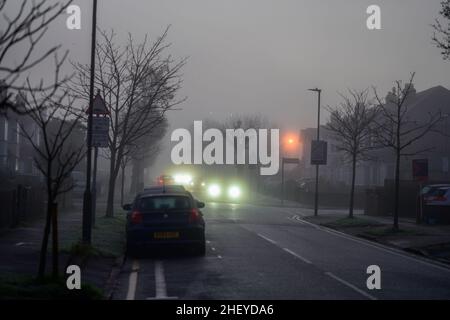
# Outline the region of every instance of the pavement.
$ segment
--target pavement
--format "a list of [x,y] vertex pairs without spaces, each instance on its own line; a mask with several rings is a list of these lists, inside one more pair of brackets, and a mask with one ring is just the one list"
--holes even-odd
[[[74,243],[81,238],[82,212],[82,206],[81,202],[77,202],[72,209],[60,212],[59,217],[59,231],[60,253],[59,257],[60,263],[60,274],[64,275],[66,266],[73,264],[79,264],[82,269],[82,283],[89,283],[101,289],[106,293],[109,291],[111,284],[111,274],[116,266],[121,263],[119,257],[111,257],[99,256],[91,257],[87,260],[75,259],[69,254],[70,244]],[[44,219],[42,218],[27,222],[23,225],[17,228],[5,230],[0,234],[0,276],[37,276],[40,249],[43,233],[44,223]],[[50,236],[46,270],[47,274],[51,274],[51,236]],[[98,216],[104,215],[102,211],[104,204],[99,203],[98,208]]]
[[[304,220],[313,212],[307,208],[218,203],[207,203],[204,213],[206,221],[207,253],[205,257],[192,257],[181,249],[154,253],[144,258],[135,259],[128,256],[118,277],[113,294],[114,299],[140,300],[179,299],[234,299],[238,300],[255,299],[365,299],[450,299],[450,269],[444,265],[412,254],[328,229]],[[379,265],[381,272],[381,290],[371,290],[367,288],[368,266]],[[333,210],[344,216],[346,211]]]

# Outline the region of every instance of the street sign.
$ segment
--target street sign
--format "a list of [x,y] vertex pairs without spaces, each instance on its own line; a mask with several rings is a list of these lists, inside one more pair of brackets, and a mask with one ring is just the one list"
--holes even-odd
[[424,181],[428,180],[428,159],[414,159],[412,161],[413,179],[415,180]]
[[[95,97],[93,103],[93,114],[96,115],[109,115],[110,113],[103,99],[100,94],[100,92],[98,92]],[[89,113],[89,106],[86,112],[87,113]]]
[[101,148],[105,148],[108,147],[109,141],[108,142],[109,132],[109,118],[107,117],[93,117],[92,128],[92,143],[93,147]]
[[325,141],[317,140],[313,140],[311,146],[311,165],[326,165],[327,163],[327,142]]
[[299,159],[295,158],[283,158],[282,161],[286,164],[299,164]]

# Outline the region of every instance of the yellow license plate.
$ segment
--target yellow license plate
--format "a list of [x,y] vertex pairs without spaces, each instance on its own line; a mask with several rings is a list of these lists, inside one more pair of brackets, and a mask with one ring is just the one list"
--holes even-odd
[[153,235],[154,238],[157,239],[175,239],[179,238],[179,232],[155,232]]

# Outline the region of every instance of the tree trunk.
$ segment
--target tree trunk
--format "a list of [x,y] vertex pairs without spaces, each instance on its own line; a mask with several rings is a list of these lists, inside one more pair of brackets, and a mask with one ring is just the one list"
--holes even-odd
[[142,188],[144,184],[142,180],[144,168],[143,164],[143,160],[139,159],[134,159],[132,165],[132,173],[131,186],[130,190],[131,194],[135,194],[142,191]]
[[114,215],[114,202],[115,190],[117,174],[113,173],[114,174],[111,174],[109,178],[109,182],[107,200],[106,217],[113,217]]
[[45,275],[46,262],[47,254],[48,241],[50,232],[51,222],[51,201],[49,198],[47,205],[46,220],[44,229],[44,233],[41,245],[40,255],[39,266],[38,274],[39,278],[43,278]]
[[44,278],[45,274],[47,255],[48,241],[50,233],[51,226],[52,210],[52,203],[53,201],[51,181],[52,170],[51,169],[52,163],[48,161],[47,166],[47,175],[46,179],[47,197],[47,205],[46,218],[43,237],[41,245],[39,265],[38,272],[38,278]]
[[399,230],[398,218],[399,212],[399,197],[400,177],[400,149],[396,150],[396,162],[395,177],[395,181],[394,202],[394,206],[393,219],[394,217],[393,228],[395,231]]
[[125,171],[126,167],[124,166],[122,166],[121,179],[121,206],[125,205],[124,204],[124,192],[125,176]]
[[111,155],[110,168],[109,182],[108,187],[107,202],[106,213],[106,217],[113,217],[114,215],[114,197],[115,191],[116,175],[115,173],[117,172],[116,165],[116,153],[112,151]]
[[58,234],[58,205],[52,201],[51,205],[52,225],[52,268],[53,266],[52,274],[55,279],[59,276],[59,261]]
[[353,212],[354,210],[354,197],[355,187],[356,169],[356,156],[353,156],[352,163],[352,178],[350,196],[349,214],[349,218],[353,218],[354,216]]

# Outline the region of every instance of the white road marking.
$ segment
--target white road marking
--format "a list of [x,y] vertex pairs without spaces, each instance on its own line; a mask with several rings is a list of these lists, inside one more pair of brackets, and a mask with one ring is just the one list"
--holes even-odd
[[418,258],[408,255],[402,251],[394,248],[388,247],[378,243],[374,244],[368,240],[361,239],[350,236],[344,233],[321,226],[312,223],[304,220],[299,217],[292,217],[291,219],[300,223],[306,224],[314,228],[322,231],[345,239],[368,246],[390,254],[394,255],[408,259],[412,261],[418,262],[424,265],[430,266],[443,271],[450,272],[450,268],[439,263],[434,261],[430,261],[424,258]]
[[287,248],[283,248],[283,250],[287,252],[297,258],[308,264],[312,264],[313,263],[309,260],[303,257]]
[[210,248],[214,251],[217,250],[213,247]]
[[128,290],[126,300],[135,300],[136,289],[137,285],[138,274],[139,266],[139,261],[137,260],[133,260],[132,266],[132,270],[129,276]]
[[145,300],[169,300],[178,299],[178,297],[171,297],[167,296],[167,290],[164,272],[163,262],[158,260],[159,261],[155,261],[155,266],[154,264],[155,272],[155,290],[156,296],[152,298],[148,298]]
[[216,256],[220,259],[222,259],[222,256],[220,255]]
[[325,276],[326,275],[334,279],[350,288],[367,298],[371,300],[377,300],[377,298],[360,289],[348,282],[342,279],[330,272],[325,272]]
[[267,241],[268,241],[273,244],[277,244],[277,242],[260,234],[258,233],[257,235],[262,238],[266,240]]
[[156,261],[155,264],[155,278],[156,294],[156,298],[159,299],[166,298],[167,296],[167,292],[165,278],[163,265],[161,261]]
[[299,210],[291,210],[287,208],[281,208],[281,211],[285,212],[285,213],[298,215],[302,216],[306,216],[307,215],[303,213],[298,211]]

